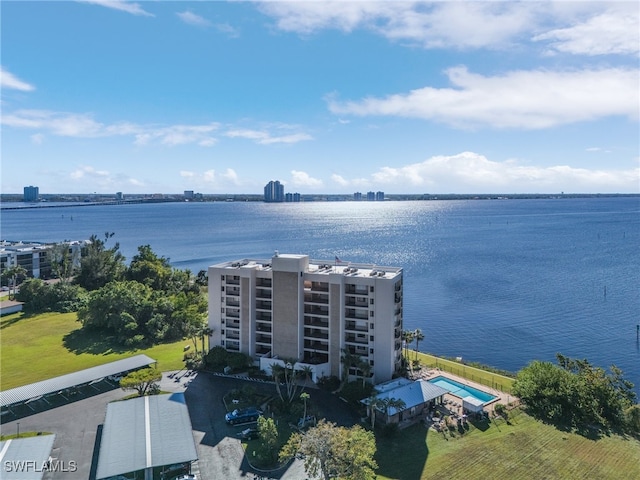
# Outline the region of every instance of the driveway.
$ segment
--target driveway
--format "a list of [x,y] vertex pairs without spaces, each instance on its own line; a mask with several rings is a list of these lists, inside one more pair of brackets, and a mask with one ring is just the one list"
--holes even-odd
[[[161,382],[161,390],[171,392],[184,392],[191,419],[194,437],[199,457],[194,469],[201,480],[234,480],[253,479],[260,475],[278,480],[301,480],[307,478],[301,461],[296,460],[280,471],[265,473],[255,472],[246,460],[242,445],[236,434],[244,427],[227,425],[224,419],[225,407],[222,398],[229,390],[241,387],[250,381],[231,377],[225,377],[207,373],[192,373],[184,371],[166,372]],[[78,466],[75,472],[48,472],[44,474],[43,480],[65,480],[94,479],[99,445],[99,436],[105,417],[107,404],[130,394],[106,383],[93,387],[76,401],[52,408],[46,405],[39,411],[2,424],[2,434],[16,433],[18,426],[21,432],[50,432],[56,435],[51,456],[67,466],[72,460]],[[308,392],[314,405],[318,408],[320,415],[341,425],[350,426],[358,421],[343,402],[325,391],[309,388]],[[275,394],[275,388],[272,383],[251,381],[252,386],[258,391],[268,394]]]

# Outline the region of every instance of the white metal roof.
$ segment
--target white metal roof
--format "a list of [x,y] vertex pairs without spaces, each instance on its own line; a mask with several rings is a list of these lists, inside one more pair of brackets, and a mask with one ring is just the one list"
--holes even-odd
[[[387,386],[393,382],[387,382],[383,385],[383,391],[375,396],[381,399],[392,398],[404,401],[405,405],[404,409],[408,409],[420,405],[449,393],[448,391],[430,382],[421,379],[416,381],[402,382],[398,382],[398,386],[394,388],[384,388],[385,384]],[[392,407],[389,410],[389,415],[393,415],[397,413],[396,409]],[[368,403],[368,399],[364,399],[362,403]]]
[[150,468],[198,460],[190,419],[183,392],[172,394],[147,396],[118,402],[113,402],[108,405],[101,441],[96,476],[98,480]]
[[40,436],[21,438],[17,438],[0,442],[0,477],[4,480],[38,480],[42,478],[44,474],[46,463],[49,459],[55,438],[55,435],[42,435]]
[[141,354],[135,356],[94,367],[42,381],[7,390],[0,392],[0,406],[3,407],[28,401],[48,394],[60,392],[64,390],[86,384],[110,376],[147,366],[156,362],[155,360],[145,355]]

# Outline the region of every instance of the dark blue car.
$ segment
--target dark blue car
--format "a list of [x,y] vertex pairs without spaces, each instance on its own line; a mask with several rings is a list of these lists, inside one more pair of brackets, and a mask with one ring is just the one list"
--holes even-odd
[[250,407],[243,409],[237,409],[233,411],[226,414],[225,417],[226,422],[230,424],[246,423],[249,422],[256,421],[263,412],[255,407]]

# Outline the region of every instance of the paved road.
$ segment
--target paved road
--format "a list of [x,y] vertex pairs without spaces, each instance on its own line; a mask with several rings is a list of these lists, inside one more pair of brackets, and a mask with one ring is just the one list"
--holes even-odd
[[[245,457],[243,448],[237,434],[243,427],[227,425],[224,419],[225,408],[222,399],[229,390],[242,387],[248,381],[205,373],[195,374],[181,371],[165,373],[161,382],[161,390],[173,392],[184,392],[192,423],[194,437],[199,456],[196,467],[202,480],[245,480],[257,477]],[[129,394],[106,384],[89,387],[80,400],[45,410],[10,421],[3,421],[2,434],[14,434],[20,421],[20,432],[33,431],[51,432],[57,434],[51,456],[66,465],[71,461],[77,462],[76,472],[49,472],[44,475],[44,480],[81,480],[95,478],[98,444],[96,439],[104,421],[107,403],[122,398]],[[311,401],[320,410],[320,416],[345,426],[353,425],[357,420],[341,401],[326,392],[310,388]],[[264,475],[270,478],[284,480],[301,480],[306,478],[302,462],[295,461],[282,470]],[[257,390],[272,395],[276,390],[271,383],[251,382]],[[50,407],[42,403],[33,407]]]

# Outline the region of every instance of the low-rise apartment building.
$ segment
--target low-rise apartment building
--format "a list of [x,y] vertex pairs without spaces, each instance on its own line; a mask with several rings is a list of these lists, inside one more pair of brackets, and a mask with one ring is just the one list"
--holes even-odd
[[311,261],[307,255],[276,254],[272,258],[264,260],[245,259],[226,262],[209,267],[209,326],[213,331],[209,345],[249,354],[268,374],[272,363],[296,362],[295,368],[309,367],[314,381],[322,377],[334,376],[344,378],[342,358],[346,356],[359,360],[360,368],[351,366],[349,376],[363,376],[375,383],[389,380],[401,367],[403,316],[403,268],[356,264],[333,261]]

